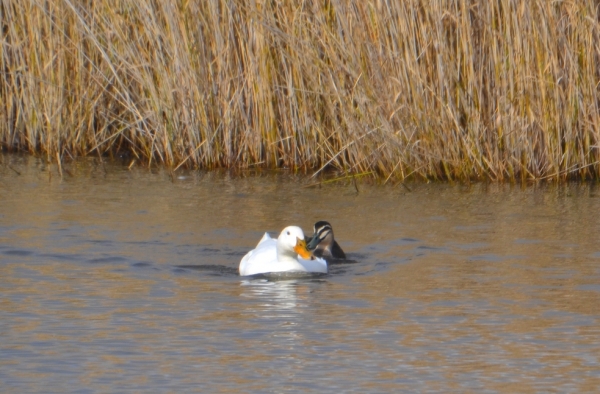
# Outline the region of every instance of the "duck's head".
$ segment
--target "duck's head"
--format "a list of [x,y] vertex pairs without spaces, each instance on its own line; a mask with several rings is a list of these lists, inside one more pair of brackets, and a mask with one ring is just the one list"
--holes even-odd
[[330,223],[326,221],[317,221],[314,226],[314,233],[312,237],[308,239],[307,248],[312,251],[318,247],[322,248],[326,248],[332,244],[334,240],[333,232],[332,227]]
[[278,253],[284,253],[289,256],[293,256],[294,258],[298,255],[305,259],[311,259],[311,252],[307,249],[307,245],[305,239],[304,234],[301,228],[296,226],[289,226],[284,228],[277,239]]

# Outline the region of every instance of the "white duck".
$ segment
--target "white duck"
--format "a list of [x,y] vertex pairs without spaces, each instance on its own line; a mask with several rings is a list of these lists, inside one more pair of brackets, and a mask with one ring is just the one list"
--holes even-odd
[[300,227],[294,226],[285,227],[277,239],[272,239],[266,232],[254,250],[248,252],[242,259],[239,266],[239,271],[241,276],[245,276],[269,273],[294,272],[327,273],[328,270],[326,261],[320,258],[311,258],[311,254],[307,249],[303,231]]

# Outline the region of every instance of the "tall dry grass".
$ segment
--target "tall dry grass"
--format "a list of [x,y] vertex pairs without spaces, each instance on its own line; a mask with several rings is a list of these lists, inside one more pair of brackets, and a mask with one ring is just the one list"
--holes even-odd
[[548,1],[497,0],[493,1],[458,0],[357,1],[197,0],[165,1],[153,0],[2,0],[0,4],[1,41],[0,52],[0,143],[6,148],[42,153],[55,162],[79,155],[127,152],[144,163],[160,162],[173,167],[285,167],[316,172],[332,168],[344,173],[370,173],[387,181],[410,177],[457,179],[489,178],[495,180],[600,177],[600,9],[596,0]]

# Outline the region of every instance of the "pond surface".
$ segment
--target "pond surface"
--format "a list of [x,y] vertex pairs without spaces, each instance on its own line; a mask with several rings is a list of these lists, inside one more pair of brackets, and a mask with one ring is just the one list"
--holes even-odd
[[[3,392],[258,392],[595,392],[600,386],[600,190],[596,184],[534,185],[524,188],[508,185],[410,184],[410,188],[359,184],[333,184],[307,189],[307,177],[270,173],[231,177],[225,173],[179,172],[172,176],[168,171],[103,164],[91,159],[66,165],[61,179],[56,168],[36,158],[0,155],[0,386]],[[274,281],[239,277],[236,268],[242,256],[254,247],[265,231],[277,234],[285,225],[296,224],[312,235],[312,224],[319,220],[328,220],[351,262],[332,265],[328,276]]]

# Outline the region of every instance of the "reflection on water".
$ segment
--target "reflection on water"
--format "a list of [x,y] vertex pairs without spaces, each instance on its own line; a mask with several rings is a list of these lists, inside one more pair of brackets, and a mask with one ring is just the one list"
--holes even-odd
[[[61,179],[54,169],[33,158],[0,155],[0,384],[3,392],[114,392],[118,391],[167,392],[307,392],[594,392],[600,385],[600,250],[598,246],[600,195],[595,184],[548,185],[517,188],[507,185],[411,185],[412,190],[361,184],[358,195],[353,185],[333,185],[309,189],[295,176],[267,173],[235,178],[219,173],[184,172],[173,178],[167,173],[80,161],[68,167],[70,175]],[[265,230],[276,233],[289,224],[301,225],[308,233],[316,220],[329,220],[350,262],[332,265],[328,275],[305,278],[240,278],[237,274],[238,261],[260,238]]]

